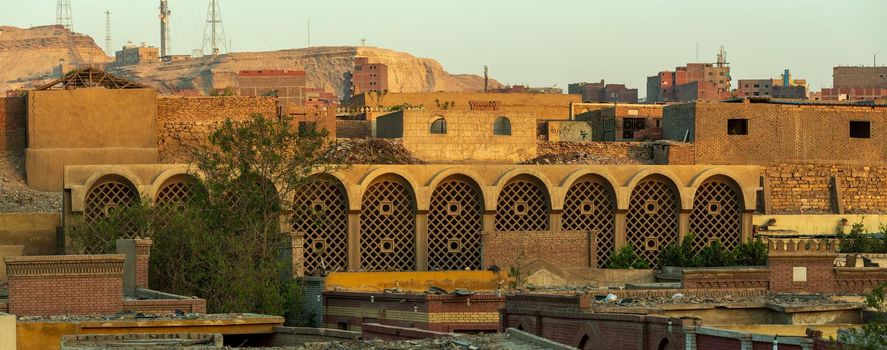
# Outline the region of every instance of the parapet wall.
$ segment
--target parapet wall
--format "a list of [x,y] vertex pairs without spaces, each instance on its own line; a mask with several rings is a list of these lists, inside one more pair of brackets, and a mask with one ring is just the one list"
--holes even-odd
[[482,256],[483,266],[497,265],[504,269],[510,266],[521,266],[537,260],[541,260],[553,265],[566,268],[592,266],[591,232],[586,231],[515,231],[511,232],[483,232]]
[[769,164],[762,167],[762,173],[765,177],[764,192],[764,202],[768,208],[764,208],[766,213],[864,213],[868,214],[887,213],[887,166],[824,165],[806,164]]

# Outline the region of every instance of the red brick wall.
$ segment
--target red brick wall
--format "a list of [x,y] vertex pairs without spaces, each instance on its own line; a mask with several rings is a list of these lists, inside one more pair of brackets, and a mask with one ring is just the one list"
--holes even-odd
[[[523,264],[537,260],[541,260],[556,266],[567,268],[572,267],[590,267],[589,233],[585,231],[517,231],[515,232],[484,232],[483,237],[483,252],[482,256],[483,266],[497,265],[504,269],[516,264]],[[523,262],[516,259],[522,254]]]
[[26,99],[22,97],[0,97],[0,152],[10,151],[11,152],[22,153],[26,145]]
[[873,268],[852,268],[841,267],[834,268],[835,276],[835,287],[837,292],[844,293],[864,294],[870,292],[876,286],[887,281],[887,267]]
[[27,256],[10,258],[7,262],[9,297],[9,312],[21,316],[35,315],[86,314],[112,314],[121,310],[123,299],[123,265],[124,257],[120,255],[68,255],[66,256]]
[[697,349],[741,349],[741,344],[740,340],[736,339],[726,338],[708,335],[700,335],[702,334],[696,336]]
[[[769,261],[770,269],[770,287],[771,291],[792,293],[801,292],[824,293],[834,293],[836,289],[834,273],[834,257],[770,257]],[[806,267],[806,282],[793,282],[793,267]]]
[[150,252],[153,242],[150,240],[145,240],[141,239],[135,241],[136,247],[136,286],[140,288],[149,288],[148,275],[149,277],[149,264]]
[[187,313],[206,313],[206,301],[203,299],[166,299],[162,300],[123,300],[122,309],[130,311],[148,313],[170,313],[176,310],[180,310]]
[[689,289],[714,289],[737,288],[754,288],[767,289],[769,285],[770,276],[768,268],[741,268],[719,269],[703,269],[684,269],[682,277],[682,288]]

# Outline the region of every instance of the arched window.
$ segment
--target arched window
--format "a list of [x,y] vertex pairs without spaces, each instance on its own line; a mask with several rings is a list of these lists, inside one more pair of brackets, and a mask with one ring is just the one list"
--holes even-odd
[[493,125],[493,135],[500,135],[511,136],[511,125],[510,121],[507,117],[502,116],[495,118]]
[[446,121],[444,118],[440,117],[432,122],[431,124],[430,131],[431,134],[446,134],[447,132],[447,126]]

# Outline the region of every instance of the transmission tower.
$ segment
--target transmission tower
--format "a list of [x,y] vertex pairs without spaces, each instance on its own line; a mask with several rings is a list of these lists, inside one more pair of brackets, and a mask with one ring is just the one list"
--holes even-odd
[[219,3],[219,0],[210,0],[207,16],[203,42],[201,52],[204,52],[208,45],[210,46],[212,55],[218,55],[221,51],[219,45],[225,48],[226,52],[228,51],[228,47],[224,31]]
[[60,25],[73,32],[73,27],[70,0],[57,0],[57,9],[56,24]]
[[106,24],[105,49],[106,55],[111,56],[113,55],[112,48],[111,25],[111,19],[110,21],[111,12],[107,9],[105,13],[106,15]]
[[160,16],[159,14],[160,22],[161,37],[160,40],[160,56],[164,57],[168,56],[170,50],[171,52],[169,29],[169,19],[171,12],[168,8],[168,0],[160,0]]

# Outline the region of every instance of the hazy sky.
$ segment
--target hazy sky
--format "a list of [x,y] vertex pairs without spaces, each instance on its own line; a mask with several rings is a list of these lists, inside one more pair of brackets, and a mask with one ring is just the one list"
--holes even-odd
[[[609,1],[575,0],[457,0],[432,1],[416,0],[220,0],[224,27],[235,52],[305,47],[307,43],[307,21],[310,16],[312,45],[360,45],[360,38],[366,38],[368,45],[389,48],[439,60],[451,73],[481,73],[483,65],[489,65],[491,76],[505,83],[564,87],[570,82],[606,80],[639,88],[641,97],[645,95],[646,76],[696,60],[697,41],[700,61],[713,62],[720,44],[726,47],[734,81],[738,79],[776,77],[788,67],[796,78],[806,78],[814,90],[830,86],[833,65],[872,65],[874,53],[879,53],[879,66],[887,62],[887,0],[749,0],[739,1],[703,0],[631,0]],[[106,9],[112,11],[111,28],[115,50],[129,40],[159,46],[158,0],[71,0],[75,31],[89,34],[104,48]],[[208,0],[170,0],[173,53],[187,54],[201,45]],[[0,24],[25,27],[55,23],[56,0],[4,0]]]

